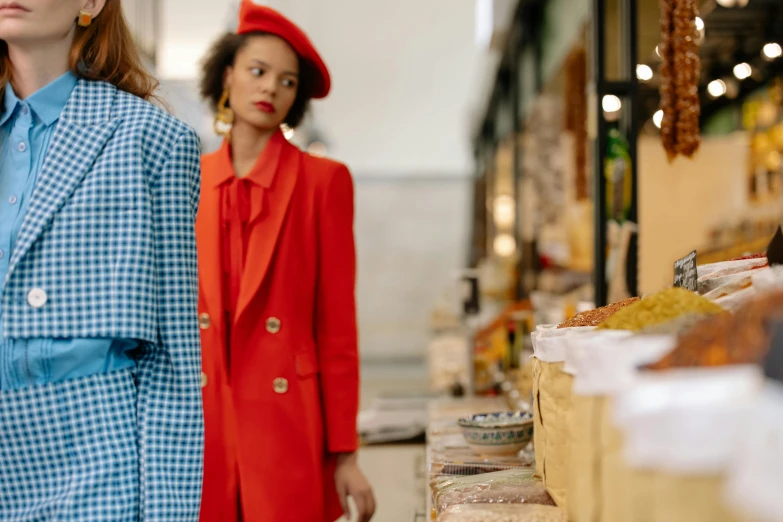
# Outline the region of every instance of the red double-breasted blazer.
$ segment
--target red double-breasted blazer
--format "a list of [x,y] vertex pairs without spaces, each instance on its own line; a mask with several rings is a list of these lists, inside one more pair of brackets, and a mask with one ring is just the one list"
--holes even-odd
[[245,520],[269,522],[334,522],[341,514],[334,484],[334,454],[357,450],[356,422],[359,388],[355,294],[355,249],[353,229],[353,182],[347,167],[336,162],[310,156],[283,139],[276,153],[254,168],[267,168],[262,214],[249,233],[246,262],[228,341],[222,304],[220,194],[218,183],[228,169],[233,170],[228,143],[202,159],[202,192],[196,227],[199,255],[199,308],[203,357],[203,395],[205,414],[205,465],[201,521],[230,522],[239,519],[238,504],[240,496]]

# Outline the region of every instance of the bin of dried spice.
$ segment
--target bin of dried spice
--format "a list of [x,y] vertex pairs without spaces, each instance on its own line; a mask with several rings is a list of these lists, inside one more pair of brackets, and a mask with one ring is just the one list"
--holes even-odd
[[680,335],[688,331],[701,322],[712,317],[711,315],[695,314],[688,314],[663,323],[655,324],[641,329],[638,333],[642,335]]
[[647,327],[664,323],[685,315],[697,314],[706,315],[713,315],[725,312],[720,306],[691,291],[681,288],[670,288],[651,295],[620,310],[601,324],[597,329],[623,330],[640,331]]
[[715,316],[697,325],[680,338],[676,348],[656,363],[648,367],[653,370],[663,370],[672,368],[707,367],[761,363],[769,348],[770,338],[767,323],[774,318],[783,318],[783,291],[761,295],[743,305],[733,314],[724,313]]
[[448,509],[438,518],[438,522],[567,522],[568,518],[565,511],[556,507],[539,505],[504,505],[482,504],[452,506]]
[[604,307],[579,313],[572,318],[558,325],[557,329],[576,327],[594,327],[599,325],[618,311],[638,301],[639,297],[633,297]]

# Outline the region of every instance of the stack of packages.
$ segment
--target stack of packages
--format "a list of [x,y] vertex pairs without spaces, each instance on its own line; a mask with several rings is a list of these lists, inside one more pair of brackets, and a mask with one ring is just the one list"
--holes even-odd
[[765,255],[759,254],[730,261],[699,266],[697,270],[698,280],[698,290],[701,295],[715,302],[728,310],[735,310],[758,293],[753,285],[753,278],[764,277],[769,277],[769,266]]
[[484,456],[478,455],[469,448],[457,423],[457,419],[479,412],[488,412],[502,410],[502,400],[484,398],[455,401],[444,401],[433,403],[430,408],[430,424],[428,430],[428,463],[431,509],[430,520],[444,520],[454,522],[479,520],[484,521],[529,522],[566,521],[565,513],[554,506],[554,502],[539,479],[534,476],[533,455],[526,451],[507,456],[502,455]]

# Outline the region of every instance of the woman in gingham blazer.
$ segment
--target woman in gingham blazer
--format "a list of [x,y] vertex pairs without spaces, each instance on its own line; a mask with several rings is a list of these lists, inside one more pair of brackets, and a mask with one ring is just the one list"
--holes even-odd
[[52,521],[195,521],[198,517],[202,482],[203,418],[201,405],[199,335],[197,320],[197,270],[194,226],[199,194],[199,142],[192,130],[147,102],[157,84],[141,66],[122,14],[120,0],[20,0],[0,3],[0,273],[0,518],[3,522]]

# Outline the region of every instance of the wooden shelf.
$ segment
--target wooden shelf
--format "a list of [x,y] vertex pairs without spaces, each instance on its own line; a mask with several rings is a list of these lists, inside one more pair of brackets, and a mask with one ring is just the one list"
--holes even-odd
[[772,237],[767,238],[762,238],[721,249],[698,253],[698,264],[700,265],[726,261],[751,253],[757,253],[765,251]]

